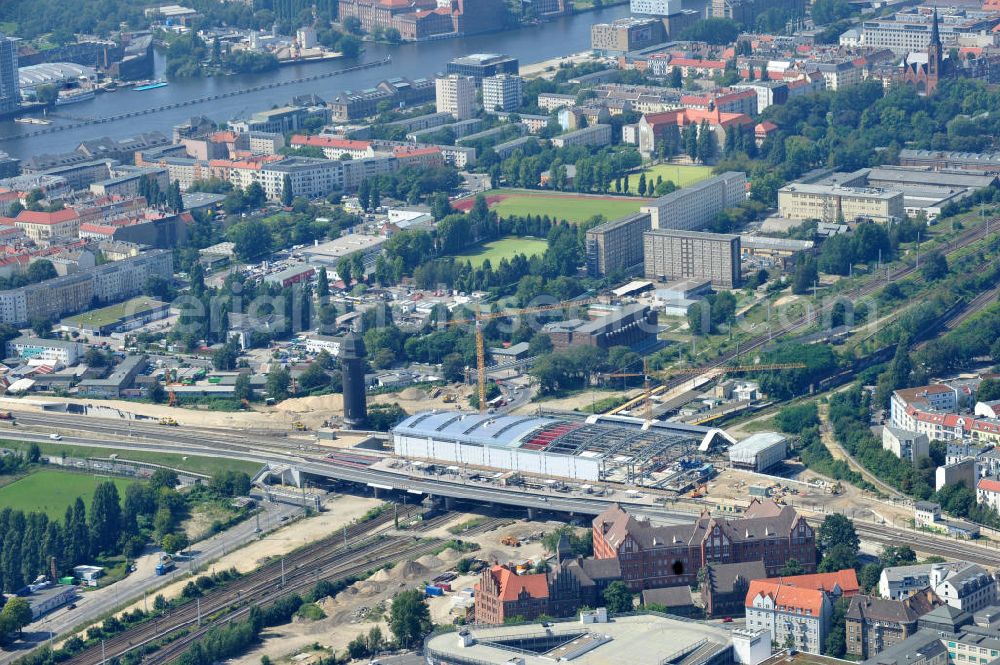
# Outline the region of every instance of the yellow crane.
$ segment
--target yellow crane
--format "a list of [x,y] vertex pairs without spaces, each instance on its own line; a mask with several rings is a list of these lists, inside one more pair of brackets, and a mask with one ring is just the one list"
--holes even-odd
[[[660,386],[650,389],[650,377],[667,377],[692,373],[700,370],[696,368],[673,368],[649,372],[646,360],[643,360],[643,373],[632,373],[620,372],[599,374],[603,378],[611,378],[644,377],[643,394],[611,410],[609,414],[616,414],[641,402],[645,403],[645,420],[652,420],[652,398],[655,393],[664,390],[666,386]],[[706,371],[721,371],[720,373],[736,372],[777,371],[805,368],[805,363],[763,363],[759,364],[727,366],[723,365]]]
[[591,299],[587,300],[571,301],[554,305],[527,308],[502,310],[494,312],[482,313],[477,305],[475,311],[475,317],[468,319],[459,319],[443,322],[447,325],[468,324],[475,324],[479,409],[480,413],[486,413],[486,368],[484,339],[482,331],[483,323],[492,320],[528,314],[535,314],[568,309],[574,307],[588,305],[598,301]]

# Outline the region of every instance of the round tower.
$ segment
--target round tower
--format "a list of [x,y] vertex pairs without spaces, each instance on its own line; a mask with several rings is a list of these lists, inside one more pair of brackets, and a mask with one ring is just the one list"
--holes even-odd
[[342,338],[338,357],[342,368],[342,389],[344,405],[344,427],[350,429],[365,429],[367,422],[366,390],[365,383],[365,368],[366,350],[361,336],[354,332],[350,332]]

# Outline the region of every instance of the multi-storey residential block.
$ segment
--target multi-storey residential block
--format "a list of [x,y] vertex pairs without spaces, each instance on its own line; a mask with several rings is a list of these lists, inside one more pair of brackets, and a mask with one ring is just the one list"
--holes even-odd
[[761,502],[755,499],[741,518],[714,518],[704,514],[692,524],[665,526],[654,526],[647,521],[638,519],[616,504],[593,520],[594,553],[596,558],[617,558],[621,566],[623,579],[633,590],[695,583],[698,569],[710,564],[763,561],[768,575],[776,575],[790,558],[799,561],[807,572],[815,571],[815,536],[813,528],[791,506],[779,506],[771,501]]
[[626,273],[639,270],[643,264],[643,233],[650,230],[651,219],[649,213],[637,213],[614,221],[610,221],[588,230],[586,234],[587,274],[600,277],[621,272]]
[[291,138],[291,146],[296,147],[319,147],[327,159],[340,159],[343,155],[347,155],[352,159],[361,159],[376,156],[370,142],[366,141],[343,139],[327,136],[316,136],[296,135]]
[[784,645],[790,644],[800,651],[817,654],[822,652],[830,626],[833,606],[829,596],[822,590],[794,586],[771,580],[754,580],[751,584],[746,596],[745,606],[747,630],[767,630],[771,635],[772,644]]
[[14,226],[23,231],[28,238],[36,242],[45,242],[57,237],[70,238],[78,237],[80,225],[80,217],[76,210],[68,208],[52,212],[22,210],[14,220]]
[[321,159],[301,157],[291,157],[266,164],[261,170],[261,184],[267,197],[273,200],[281,199],[287,178],[291,187],[292,195],[304,197],[308,199],[324,197],[336,190],[342,191],[344,187],[344,168],[340,160]]
[[484,78],[482,82],[483,108],[488,112],[514,112],[522,105],[522,96],[523,80],[519,75],[503,74]]
[[929,456],[929,440],[926,435],[886,425],[882,431],[882,439],[883,449],[888,450],[897,457],[915,464],[920,458]]
[[476,111],[476,81],[473,77],[452,74],[436,78],[436,108],[439,113],[450,113],[456,120],[465,120],[474,116]]
[[929,588],[925,588],[902,600],[893,600],[864,595],[859,595],[852,598],[845,618],[847,653],[862,659],[868,659],[901,642],[915,633],[918,629],[918,619],[943,603]]
[[608,124],[597,124],[589,126],[554,137],[551,140],[553,146],[559,148],[574,145],[603,146],[611,144],[612,138],[612,127]]
[[641,212],[651,214],[651,229],[696,230],[704,228],[715,219],[718,214],[727,208],[734,207],[746,199],[746,177],[744,173],[730,171],[691,186],[682,188],[657,199],[639,208]]

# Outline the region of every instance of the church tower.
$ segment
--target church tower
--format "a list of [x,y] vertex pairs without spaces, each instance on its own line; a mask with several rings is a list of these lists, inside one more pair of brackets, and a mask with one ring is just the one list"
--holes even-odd
[[927,51],[928,58],[926,82],[926,92],[928,95],[932,94],[937,85],[940,78],[943,60],[942,53],[942,46],[940,38],[937,9],[934,7],[933,14],[930,42]]

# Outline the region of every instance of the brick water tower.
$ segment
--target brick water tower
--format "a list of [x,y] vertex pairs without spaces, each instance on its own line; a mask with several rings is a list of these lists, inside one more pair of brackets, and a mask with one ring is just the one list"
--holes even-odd
[[339,353],[339,359],[342,369],[342,389],[344,405],[344,426],[348,429],[365,429],[367,425],[366,389],[365,380],[366,350],[361,336],[354,332],[350,332],[342,338]]

